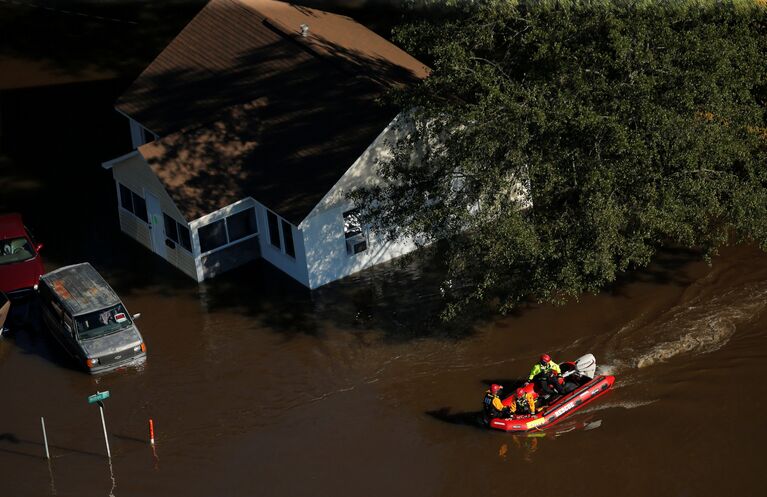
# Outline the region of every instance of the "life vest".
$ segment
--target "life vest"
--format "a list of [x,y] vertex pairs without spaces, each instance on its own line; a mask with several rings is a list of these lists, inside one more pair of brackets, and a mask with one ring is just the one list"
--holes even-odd
[[558,365],[552,361],[550,361],[544,365],[537,363],[532,368],[528,379],[531,380],[535,378],[546,377],[551,373],[560,374],[560,369]]
[[530,414],[531,412],[528,400],[526,396],[524,397],[516,399],[516,412],[520,414]]
[[501,413],[497,410],[493,404],[493,400],[498,397],[488,390],[483,400],[483,407],[486,414],[493,417],[498,417]]

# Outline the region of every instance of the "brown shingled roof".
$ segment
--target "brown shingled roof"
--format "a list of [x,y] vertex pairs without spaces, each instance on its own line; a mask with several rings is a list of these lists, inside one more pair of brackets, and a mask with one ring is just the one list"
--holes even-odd
[[[212,0],[184,29],[118,100],[117,108],[163,138],[139,149],[189,221],[250,195],[297,225],[392,119],[398,110],[383,108],[375,102],[387,86],[410,83],[426,76],[428,69],[411,56],[369,30],[346,17],[270,0]],[[301,36],[300,24],[309,25],[308,36]]]

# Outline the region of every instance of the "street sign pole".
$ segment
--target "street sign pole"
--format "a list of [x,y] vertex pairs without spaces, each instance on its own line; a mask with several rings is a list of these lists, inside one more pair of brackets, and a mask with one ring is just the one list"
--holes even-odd
[[98,402],[100,411],[103,430],[105,439],[106,447],[108,458],[112,459],[111,458],[110,446],[109,445],[106,427],[105,423],[105,419],[103,409],[103,402],[100,401]]
[[45,426],[44,419],[45,418],[41,417],[42,432],[43,432],[45,448],[46,455],[46,459],[50,460],[50,457],[48,444],[46,431]]
[[101,392],[97,392],[95,395],[89,396],[88,399],[89,404],[97,403],[99,407],[106,447],[108,457],[111,461],[111,454],[105,422],[105,419],[103,410],[104,406],[103,401],[104,400],[110,397],[109,391]]

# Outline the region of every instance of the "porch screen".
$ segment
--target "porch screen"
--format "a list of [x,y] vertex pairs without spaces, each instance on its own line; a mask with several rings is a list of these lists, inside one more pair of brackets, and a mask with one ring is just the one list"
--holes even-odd
[[227,229],[230,243],[258,232],[254,208],[250,208],[232,215],[226,218]]
[[204,226],[198,229],[201,253],[207,252],[227,244],[227,240],[224,221],[223,219]]

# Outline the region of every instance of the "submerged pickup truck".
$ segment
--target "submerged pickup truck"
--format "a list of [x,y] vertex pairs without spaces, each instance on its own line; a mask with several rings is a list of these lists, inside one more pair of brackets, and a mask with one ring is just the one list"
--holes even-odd
[[93,267],[88,262],[60,268],[40,277],[39,294],[43,321],[56,339],[81,367],[93,374],[110,371],[125,366],[140,364],[146,360],[146,346],[134,322],[139,315],[130,315],[116,293]]

